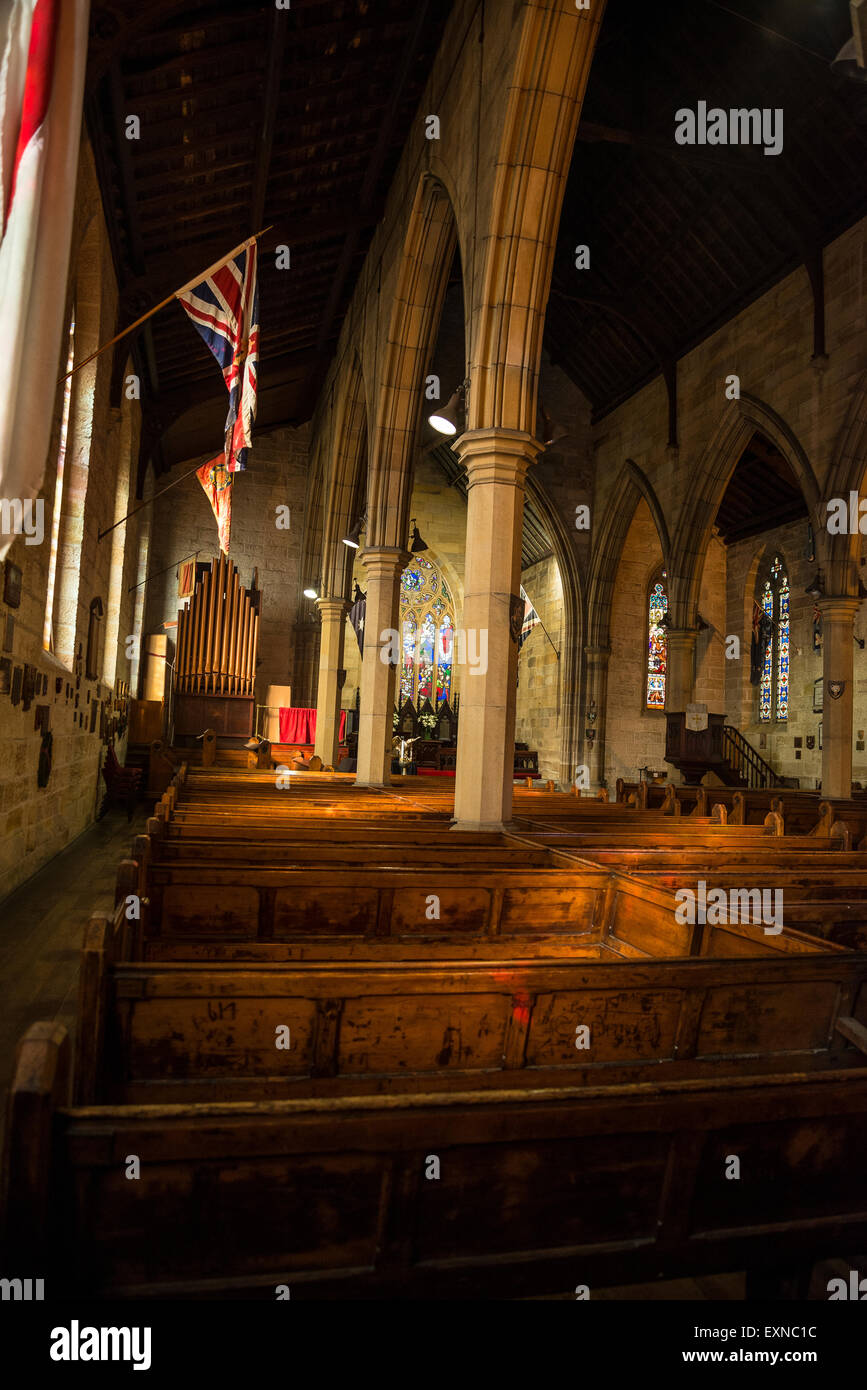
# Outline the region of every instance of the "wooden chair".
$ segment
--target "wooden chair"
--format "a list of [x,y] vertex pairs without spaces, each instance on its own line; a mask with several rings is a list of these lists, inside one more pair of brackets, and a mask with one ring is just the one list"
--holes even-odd
[[99,813],[98,819],[102,818],[112,805],[126,806],[128,820],[132,819],[133,812],[138,795],[142,772],[140,768],[127,768],[120,766],[112,743],[107,748],[102,773],[106,786],[106,790]]

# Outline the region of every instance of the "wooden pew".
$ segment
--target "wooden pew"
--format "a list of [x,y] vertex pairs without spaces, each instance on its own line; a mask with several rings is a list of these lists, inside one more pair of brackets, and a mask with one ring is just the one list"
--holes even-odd
[[210,865],[152,865],[146,880],[145,940],[155,940],[292,941],[313,943],[315,938],[340,936],[347,940],[402,938],[414,941],[449,938],[512,938],[564,932],[573,935],[592,932],[597,903],[607,886],[608,871],[597,868],[570,870],[499,867],[485,871],[476,868],[341,868],[331,865],[293,869],[235,866],[224,869]]
[[[288,1091],[323,1095],[352,1088],[387,1090],[407,1074],[420,1078],[419,1084],[494,1084],[498,1075],[533,1069],[540,1084],[555,1084],[563,1067],[587,1084],[599,1077],[611,1082],[745,1069],[766,1072],[864,1061],[834,1030],[839,1015],[867,1018],[867,958],[788,937],[767,942],[751,928],[686,927],[683,945],[700,959],[648,959],[649,931],[621,918],[605,938],[606,962],[510,959],[494,963],[462,962],[318,964],[300,967],[145,963],[120,960],[115,921],[94,917],[87,930],[82,963],[75,1074],[77,1103],[280,1098]],[[724,948],[731,956],[762,952],[762,959],[715,960],[717,938],[746,949]],[[576,1022],[590,1030],[584,1047],[576,1044]],[[280,1028],[288,1029],[288,1048],[275,1045]],[[642,963],[610,960],[626,951]]]
[[[258,1103],[68,1107],[61,1103],[67,1040],[59,1026],[36,1024],[22,1041],[11,1095],[6,1160],[12,1178],[4,1213],[8,1267],[34,1268],[81,1294],[102,1298],[273,1298],[280,1283],[296,1298],[513,1298],[714,1272],[800,1266],[861,1251],[867,1238],[863,1175],[856,1160],[867,1142],[867,1072],[850,1070],[621,1085],[537,1087],[296,1099]],[[725,1165],[732,1152],[742,1161],[742,1181],[725,1182]],[[142,1163],[138,1181],[126,1180],[126,1155]],[[430,1180],[432,1154],[438,1161],[438,1178]]]

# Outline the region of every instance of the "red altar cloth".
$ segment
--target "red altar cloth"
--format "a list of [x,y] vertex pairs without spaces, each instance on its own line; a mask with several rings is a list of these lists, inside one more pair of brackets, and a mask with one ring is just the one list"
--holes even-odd
[[[279,720],[280,742],[290,744],[315,744],[316,718],[316,708],[282,707],[279,710]],[[340,710],[339,743],[343,745],[345,732],[346,710]]]

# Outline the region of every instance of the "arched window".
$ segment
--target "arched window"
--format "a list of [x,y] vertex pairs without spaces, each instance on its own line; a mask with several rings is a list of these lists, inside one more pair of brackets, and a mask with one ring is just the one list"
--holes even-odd
[[771,635],[765,653],[759,688],[759,722],[786,721],[788,713],[789,673],[789,583],[781,557],[775,554],[762,589],[759,602],[763,613],[772,623]]
[[411,700],[417,706],[427,698],[434,707],[451,698],[453,662],[454,609],[448,586],[435,565],[419,554],[414,557],[403,573],[400,589],[400,621],[402,640],[400,675],[400,700]]
[[668,610],[668,598],[666,586],[667,574],[663,569],[651,585],[648,600],[646,686],[645,704],[647,709],[664,710],[666,693],[667,649],[666,634],[663,620]]

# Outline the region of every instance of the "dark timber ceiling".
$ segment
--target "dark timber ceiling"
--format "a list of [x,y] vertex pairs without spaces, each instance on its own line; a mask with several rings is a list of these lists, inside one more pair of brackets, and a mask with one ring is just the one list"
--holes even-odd
[[[609,0],[592,69],[564,202],[546,330],[546,348],[592,403],[597,419],[662,371],[672,387],[677,359],[799,264],[807,265],[819,308],[822,294],[820,248],[867,212],[867,86],[830,73],[829,65],[852,32],[845,0],[666,0]],[[784,148],[776,157],[750,146],[679,146],[674,139],[676,110],[696,107],[700,100],[721,108],[784,108]],[[590,270],[575,269],[575,246],[590,246]],[[820,328],[814,346],[824,351]]]
[[[273,222],[274,230],[261,243],[260,427],[309,419],[358,275],[451,7],[447,0],[292,0],[290,9],[277,9],[274,0],[234,0],[230,6],[208,0],[93,0],[86,110],[121,293],[118,327],[124,326],[253,232]],[[136,366],[142,378],[143,462],[153,453],[157,469],[219,446],[227,403],[217,367],[179,306],[171,303],[132,339]],[[276,270],[274,250],[279,243],[291,247],[291,270]],[[133,114],[141,121],[141,139],[127,140],[125,122]],[[115,397],[130,341],[126,340],[115,359]]]
[[727,545],[808,516],[808,509],[798,483],[787,463],[775,446],[760,433],[756,433],[736,466],[721,502],[716,521],[721,538]]

